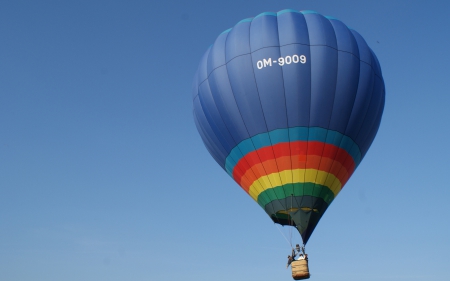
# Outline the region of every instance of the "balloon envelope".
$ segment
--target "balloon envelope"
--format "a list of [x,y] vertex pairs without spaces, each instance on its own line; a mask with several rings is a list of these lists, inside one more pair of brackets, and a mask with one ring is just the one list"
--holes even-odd
[[311,11],[284,10],[277,13],[263,13],[253,18],[242,20],[232,28],[223,32],[206,52],[200,62],[193,84],[193,102],[195,123],[206,147],[216,161],[265,211],[276,224],[296,226],[305,244],[325,211],[347,182],[367,152],[379,128],[385,100],[385,89],[380,67],[377,58],[361,36],[340,21]]

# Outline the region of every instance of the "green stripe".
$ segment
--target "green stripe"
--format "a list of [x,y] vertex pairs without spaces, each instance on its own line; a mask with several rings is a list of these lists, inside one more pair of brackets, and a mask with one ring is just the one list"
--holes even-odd
[[302,183],[288,184],[268,189],[258,195],[258,204],[263,208],[272,201],[277,200],[285,199],[291,196],[311,196],[323,199],[328,205],[334,200],[334,194],[328,187],[321,185],[307,182],[309,183]]

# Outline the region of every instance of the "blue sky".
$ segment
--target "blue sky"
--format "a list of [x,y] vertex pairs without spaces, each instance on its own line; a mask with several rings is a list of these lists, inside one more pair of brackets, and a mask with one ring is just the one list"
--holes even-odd
[[289,245],[266,214],[211,158],[201,142],[192,118],[191,83],[201,56],[218,35],[242,19],[267,11],[278,11],[286,8],[315,10],[322,14],[336,17],[360,33],[372,48],[380,61],[387,90],[385,111],[379,132],[365,159],[322,219],[308,243],[312,280],[449,280],[448,258],[450,233],[447,178],[449,166],[450,106],[449,1],[443,1],[331,1],[255,0],[241,1],[168,1],[3,1],[0,5],[0,269],[1,280],[217,280],[290,280],[290,270],[285,269]]

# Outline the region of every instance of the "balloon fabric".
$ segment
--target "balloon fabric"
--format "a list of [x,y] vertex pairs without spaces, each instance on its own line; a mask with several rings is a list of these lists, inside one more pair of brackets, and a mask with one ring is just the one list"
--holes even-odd
[[239,22],[232,28],[223,32],[207,50],[202,58],[193,82],[193,112],[196,126],[207,149],[216,162],[261,206],[274,222],[283,225],[291,225],[297,228],[306,244],[320,219],[363,159],[375,137],[381,121],[385,100],[385,89],[379,62],[360,34],[349,28],[339,20],[310,11],[283,10],[277,13],[268,12]]

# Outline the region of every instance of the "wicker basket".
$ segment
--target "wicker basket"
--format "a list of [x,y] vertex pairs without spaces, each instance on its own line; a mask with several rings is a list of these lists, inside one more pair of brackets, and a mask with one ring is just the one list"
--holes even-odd
[[295,280],[299,280],[306,279],[310,278],[310,275],[308,265],[308,261],[305,259],[301,260],[295,260],[291,263],[292,275],[293,279]]

